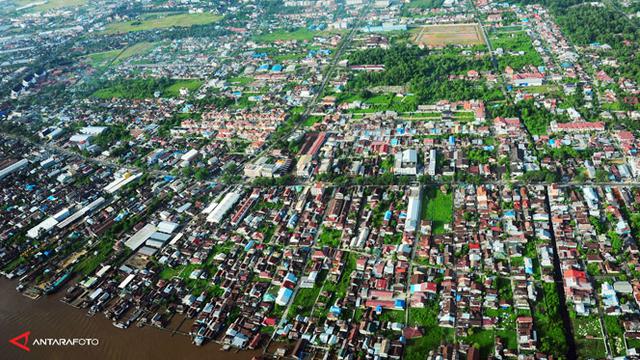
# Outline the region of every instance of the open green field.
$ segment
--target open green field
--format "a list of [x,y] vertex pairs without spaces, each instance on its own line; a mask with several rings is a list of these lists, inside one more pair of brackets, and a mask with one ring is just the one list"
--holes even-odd
[[200,25],[212,23],[221,19],[221,16],[208,13],[180,14],[170,15],[165,13],[163,14],[158,14],[145,16],[142,20],[112,23],[106,26],[104,33],[110,34],[117,33],[122,33],[147,30],[175,27],[189,27],[195,25]]
[[196,79],[168,80],[170,79],[122,79],[120,80],[111,82],[110,84],[94,92],[92,96],[97,98],[106,99],[116,98],[137,99],[152,98],[155,91],[159,91],[162,97],[178,97],[180,88],[187,88],[191,92],[196,90],[204,83],[200,80]]
[[441,113],[427,112],[406,112],[408,113],[403,113],[399,114],[399,115],[402,120],[411,121],[429,121],[438,120],[442,118],[442,117]]
[[268,33],[262,34],[254,37],[254,41],[259,42],[268,43],[278,41],[294,41],[292,40],[301,41],[312,41],[314,37],[320,33],[309,30],[305,28],[300,28],[294,31],[279,30]]
[[433,234],[437,235],[445,233],[445,225],[451,223],[453,219],[453,198],[452,193],[445,194],[438,189],[433,187],[426,189],[422,204],[422,218],[428,220],[432,221],[432,230]]
[[97,68],[103,68],[108,66],[122,51],[121,49],[114,50],[92,53],[83,57],[88,60],[92,67]]
[[235,77],[226,79],[228,83],[235,85],[246,85],[254,81],[254,77],[244,76],[239,76]]
[[598,318],[594,316],[586,317],[580,316],[572,319],[572,325],[574,330],[577,337],[599,337],[602,335],[600,327],[600,323]]
[[[543,65],[542,58],[535,49],[529,36],[524,31],[510,32],[495,32],[489,35],[491,43],[494,49],[500,48],[504,50],[504,54],[497,59],[501,70],[509,66],[514,69],[518,70],[523,68],[528,65],[539,66]],[[510,53],[517,53],[522,52],[522,55],[511,55]]]
[[126,48],[124,50],[120,49],[90,54],[86,56],[92,67],[100,69],[111,65],[120,63],[134,56],[148,53],[150,51],[155,47],[157,43],[149,42],[140,42]]
[[529,86],[517,89],[525,92],[533,94],[541,94],[561,96],[562,90],[558,85],[552,84],[544,84],[546,85],[533,86]]
[[177,97],[180,95],[179,92],[181,88],[187,88],[189,91],[191,93],[201,87],[203,83],[203,81],[196,79],[187,79],[183,80],[179,80],[175,82],[175,83],[168,87],[163,90],[163,97]]
[[301,288],[296,295],[291,306],[287,315],[289,318],[293,318],[299,314],[304,316],[308,316],[310,315],[316,300],[320,292],[320,286],[316,286],[313,288]]
[[410,8],[430,9],[435,8],[441,7],[444,1],[445,0],[414,0],[404,5],[405,7]]
[[408,326],[417,326],[423,330],[425,336],[409,340],[405,351],[404,358],[412,360],[424,359],[426,354],[430,351],[438,347],[442,342],[453,341],[453,329],[438,326],[438,315],[439,309],[437,301],[425,308],[409,308]]
[[603,340],[599,339],[591,339],[576,337],[576,345],[578,358],[590,358],[605,359],[607,354],[605,346]]
[[308,117],[303,124],[306,127],[310,127],[317,123],[317,122],[322,121],[323,117],[321,116],[314,116],[312,115]]
[[74,7],[83,6],[87,4],[87,0],[14,0],[13,3],[17,9],[23,7],[28,6],[30,7],[23,9],[29,12],[35,12],[59,9],[67,7]]
[[479,349],[480,351],[480,358],[485,359],[492,355],[494,351],[494,345],[495,335],[493,330],[468,329],[468,336],[464,337],[464,342]]
[[86,256],[79,262],[74,266],[73,270],[84,275],[88,275],[95,271],[100,265],[103,262],[113,253],[113,241],[109,239],[103,239],[98,245],[95,251],[97,252],[95,255],[93,254]]
[[387,111],[387,110],[399,112],[399,113],[414,112],[417,107],[417,99],[415,95],[408,95],[401,97],[396,96],[394,93],[383,93],[379,94],[373,94],[369,97],[365,98],[358,94],[356,94],[346,97],[339,97],[339,103],[348,103],[356,101],[360,101],[370,107],[366,109],[350,109],[349,112],[354,113],[369,113]]

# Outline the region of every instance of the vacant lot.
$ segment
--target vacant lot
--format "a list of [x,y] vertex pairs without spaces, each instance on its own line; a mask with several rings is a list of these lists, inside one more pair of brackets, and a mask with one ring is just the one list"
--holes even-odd
[[540,66],[544,64],[541,57],[535,49],[529,36],[523,31],[512,31],[510,32],[501,31],[490,33],[489,38],[494,49],[502,49],[504,53],[498,59],[500,69],[503,70],[508,66],[514,69],[519,70],[529,65]]
[[152,50],[158,43],[146,42],[141,42],[128,47],[123,50],[121,49],[90,54],[86,56],[91,64],[94,68],[103,68],[110,65],[118,64],[134,56],[145,54]]
[[429,25],[420,27],[411,31],[416,34],[414,38],[414,42],[432,47],[437,47],[449,45],[479,45],[484,44],[484,38],[478,24],[445,24],[441,25]]
[[26,10],[29,12],[36,11],[34,12],[44,11],[68,7],[74,7],[86,5],[87,0],[14,0],[13,3],[17,9]]
[[180,96],[180,89],[184,88],[188,89],[190,93],[198,89],[203,85],[203,81],[196,79],[186,79],[182,80],[179,80],[170,86],[164,89],[163,94],[164,97],[176,97]]
[[425,190],[425,192],[422,204],[422,219],[432,221],[432,228],[433,234],[437,235],[444,234],[446,231],[445,225],[450,224],[453,219],[453,196],[451,192],[446,194],[434,187],[430,187]]
[[430,9],[441,7],[444,1],[445,0],[414,0],[409,3],[404,5],[405,7],[409,8]]
[[201,87],[203,82],[198,79],[183,79],[179,80],[171,79],[156,79],[150,78],[148,79],[122,79],[108,83],[106,86],[94,92],[92,96],[97,98],[106,99],[116,98],[137,99],[153,98],[156,91],[159,91],[161,96],[169,98],[178,97],[180,88],[187,88],[191,93]]
[[294,41],[292,40],[301,41],[311,41],[318,33],[312,31],[305,28],[300,28],[294,31],[278,30],[269,33],[265,33],[254,37],[254,41],[262,43],[271,43],[277,41]]
[[195,25],[200,25],[212,23],[218,21],[222,17],[210,13],[178,14],[158,13],[160,14],[147,15],[141,20],[137,20],[125,22],[118,22],[107,25],[104,33],[123,33],[137,31],[177,27],[189,27]]

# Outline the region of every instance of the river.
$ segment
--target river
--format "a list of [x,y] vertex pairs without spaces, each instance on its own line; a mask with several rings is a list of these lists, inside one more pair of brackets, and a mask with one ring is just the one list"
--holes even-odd
[[[258,351],[246,352],[222,351],[219,344],[210,343],[198,348],[192,344],[189,337],[182,335],[173,335],[169,332],[149,327],[139,328],[133,325],[127,329],[116,328],[101,312],[89,318],[85,310],[77,309],[58,300],[63,296],[63,290],[52,296],[44,296],[36,300],[32,300],[15,291],[16,282],[0,278],[0,359],[71,359],[93,360],[104,359],[209,359],[246,360],[259,355]],[[32,345],[35,338],[96,338],[100,343],[96,346],[54,346]],[[27,331],[31,332],[29,342],[31,352],[25,352],[7,341]],[[182,328],[188,330],[192,321],[188,320]],[[170,326],[176,327],[180,321],[176,319]]]

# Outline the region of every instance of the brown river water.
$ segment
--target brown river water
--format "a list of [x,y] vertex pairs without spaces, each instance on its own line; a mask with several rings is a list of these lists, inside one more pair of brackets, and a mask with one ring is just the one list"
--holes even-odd
[[[151,359],[204,359],[247,360],[261,353],[257,351],[248,352],[222,351],[219,344],[211,343],[198,347],[192,344],[189,337],[149,327],[139,328],[133,325],[127,329],[116,328],[101,312],[89,318],[84,310],[75,308],[59,301],[65,291],[49,296],[44,296],[36,300],[29,299],[15,290],[16,283],[0,277],[0,360],[27,359],[77,359],[88,360],[111,359],[132,359],[136,360]],[[33,340],[45,338],[96,338],[100,343],[96,346],[77,346],[33,345]],[[31,332],[29,341],[30,353],[22,350],[11,344],[9,340],[27,331]],[[174,330],[180,323],[180,319],[176,319],[168,326]],[[188,320],[180,329],[188,331],[192,320]]]

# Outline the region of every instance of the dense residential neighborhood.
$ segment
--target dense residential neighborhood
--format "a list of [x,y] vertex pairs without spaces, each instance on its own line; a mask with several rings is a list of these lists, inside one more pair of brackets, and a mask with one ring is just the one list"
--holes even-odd
[[[233,1],[5,0],[0,7],[0,266],[2,296],[13,297],[17,307],[55,299],[74,312],[108,319],[109,331],[132,332],[153,327],[154,358],[169,357],[179,341],[206,352],[183,351],[178,358],[412,359],[631,359],[640,357],[640,58],[640,3],[636,1],[526,0],[255,0]],[[82,350],[96,358],[140,358],[116,339],[109,356],[101,348]],[[14,322],[0,304],[0,329]],[[56,358],[39,348],[41,358]]]

